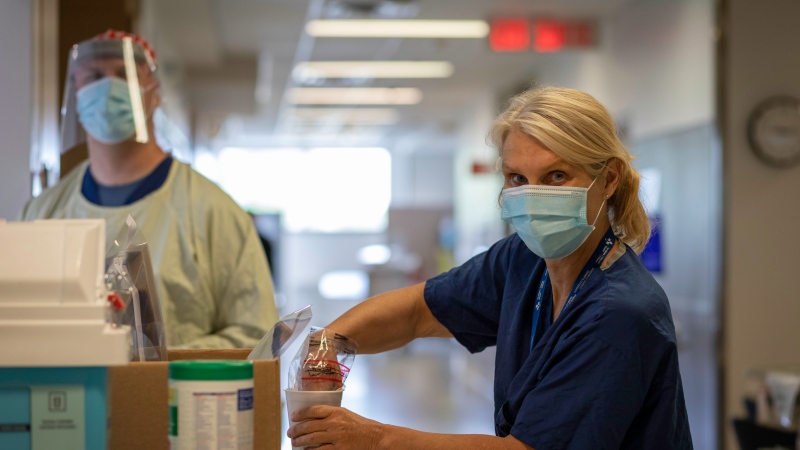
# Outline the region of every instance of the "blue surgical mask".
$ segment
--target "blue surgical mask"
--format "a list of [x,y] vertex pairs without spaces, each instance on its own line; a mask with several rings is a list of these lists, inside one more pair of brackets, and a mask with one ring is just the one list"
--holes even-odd
[[76,95],[77,103],[76,108],[81,123],[87,132],[99,141],[108,144],[115,144],[125,141],[134,135],[135,125],[128,84],[125,80],[114,77],[106,77],[89,84],[80,89]]
[[501,218],[511,224],[528,248],[537,255],[546,259],[559,259],[569,255],[578,249],[593,231],[602,208],[602,204],[593,223],[589,225],[586,218],[587,204],[587,194],[597,177],[588,188],[533,185],[526,185],[513,188],[504,189],[502,193],[502,209]]

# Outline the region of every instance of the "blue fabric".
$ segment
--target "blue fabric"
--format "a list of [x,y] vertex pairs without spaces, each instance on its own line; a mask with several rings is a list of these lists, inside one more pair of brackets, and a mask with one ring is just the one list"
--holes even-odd
[[91,166],[87,167],[83,180],[81,191],[83,195],[87,200],[96,205],[112,207],[129,205],[143,198],[161,187],[168,177],[173,159],[169,154],[152,172],[143,178],[132,183],[120,186],[109,186],[101,185],[95,180],[91,174]]
[[630,248],[608,269],[594,271],[569,308],[552,324],[552,292],[548,283],[534,350],[530,349],[534,302],[545,267],[544,261],[529,250],[515,233],[496,243],[486,252],[476,256],[461,266],[427,281],[423,295],[432,313],[470,352],[478,352],[489,346],[497,345],[494,386],[496,435],[511,435],[538,450],[563,449],[692,449],[692,445],[679,370],[675,334],[667,297]]
[[112,207],[119,206],[123,206],[127,204],[133,193],[144,182],[144,178],[128,184],[119,186],[107,186],[97,183],[97,191],[98,197],[102,206],[107,206]]

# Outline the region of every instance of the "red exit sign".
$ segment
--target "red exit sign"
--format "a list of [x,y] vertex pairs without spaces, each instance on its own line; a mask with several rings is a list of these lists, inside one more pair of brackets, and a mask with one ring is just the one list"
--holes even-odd
[[491,21],[489,40],[491,49],[496,52],[520,52],[527,51],[532,49],[539,52],[556,52],[570,48],[590,48],[594,46],[594,32],[593,25],[587,21],[572,21],[553,19],[496,18]]

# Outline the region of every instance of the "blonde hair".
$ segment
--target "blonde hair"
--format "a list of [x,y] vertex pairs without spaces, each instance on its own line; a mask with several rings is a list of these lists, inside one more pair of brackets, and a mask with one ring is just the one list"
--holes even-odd
[[502,149],[505,141],[511,131],[517,130],[537,140],[545,147],[567,162],[595,176],[601,175],[609,160],[616,157],[622,164],[619,183],[615,192],[608,200],[609,218],[614,234],[637,253],[641,253],[649,238],[651,231],[650,222],[638,195],[640,175],[630,164],[634,158],[627,150],[618,137],[613,120],[609,112],[594,97],[578,90],[545,86],[532,88],[511,98],[506,109],[495,119],[488,136],[502,159]]

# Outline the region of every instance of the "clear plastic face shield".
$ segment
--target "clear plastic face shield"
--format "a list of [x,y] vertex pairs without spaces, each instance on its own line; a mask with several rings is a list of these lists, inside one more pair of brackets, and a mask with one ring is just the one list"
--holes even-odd
[[118,39],[93,39],[76,44],[70,51],[62,106],[61,141],[61,153],[65,152],[87,140],[87,134],[102,144],[117,144],[131,140],[140,143],[146,143],[155,139],[151,120],[160,100],[155,60],[150,52],[137,42],[135,37],[125,36]]

